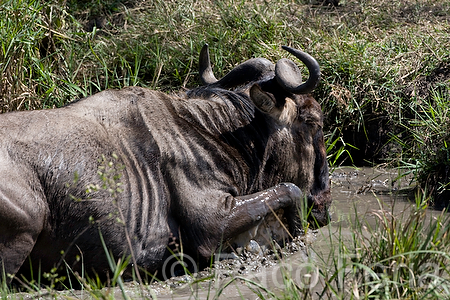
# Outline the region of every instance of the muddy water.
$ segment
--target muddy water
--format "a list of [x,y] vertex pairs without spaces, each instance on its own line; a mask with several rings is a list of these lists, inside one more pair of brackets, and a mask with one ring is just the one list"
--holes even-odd
[[[398,172],[380,169],[364,168],[357,169],[349,168],[342,168],[334,171],[331,177],[333,204],[331,211],[332,215],[332,221],[331,226],[314,232],[310,231],[305,237],[289,245],[287,250],[281,252],[283,257],[262,257],[257,255],[244,257],[218,262],[214,270],[197,274],[197,278],[204,278],[201,282],[192,284],[195,279],[187,276],[175,278],[161,283],[151,285],[139,294],[149,295],[154,294],[159,299],[257,299],[258,297],[253,290],[259,285],[266,287],[273,293],[281,293],[286,286],[283,280],[283,273],[287,272],[297,285],[320,293],[324,284],[317,275],[320,267],[324,267],[320,257],[329,257],[330,249],[330,238],[335,239],[339,232],[340,238],[350,237],[351,233],[349,226],[355,219],[356,214],[369,225],[374,224],[376,218],[372,213],[380,209],[380,204],[390,208],[393,214],[400,214],[413,205],[402,192],[411,183],[405,178],[398,179]],[[114,292],[119,297],[119,290]],[[132,292],[133,288],[128,291]]]
[[401,177],[399,173],[393,170],[365,168],[354,169],[352,168],[345,168],[334,171],[331,177],[332,182],[333,212],[333,220],[332,227],[348,227],[349,222],[354,221],[355,214],[366,217],[364,220],[373,225],[371,221],[374,217],[371,212],[380,209],[380,204],[383,204],[392,209],[393,214],[399,214],[412,204],[408,200],[408,195],[406,194],[411,183],[410,177]]

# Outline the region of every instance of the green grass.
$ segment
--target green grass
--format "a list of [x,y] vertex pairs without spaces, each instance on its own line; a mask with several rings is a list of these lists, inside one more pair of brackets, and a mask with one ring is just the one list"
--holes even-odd
[[[449,241],[448,230],[450,225],[448,215],[443,213],[433,217],[427,217],[427,200],[416,196],[416,206],[398,215],[393,214],[393,210],[381,202],[379,210],[372,213],[376,219],[375,225],[371,226],[362,222],[361,215],[353,226],[352,246],[341,247],[345,256],[350,259],[344,260],[344,279],[354,283],[358,288],[350,292],[356,298],[357,293],[367,299],[433,299],[449,296],[450,288],[448,263],[450,258],[449,253]],[[349,292],[341,289],[334,290],[340,294]]]
[[447,207],[450,196],[449,190],[450,178],[450,106],[449,87],[444,85],[431,90],[429,96],[424,99],[411,103],[410,108],[414,115],[414,117],[406,121],[403,125],[405,129],[405,137],[401,139],[395,136],[393,136],[403,148],[401,161],[404,168],[414,173],[420,184],[422,189],[427,189],[433,197],[437,207]]

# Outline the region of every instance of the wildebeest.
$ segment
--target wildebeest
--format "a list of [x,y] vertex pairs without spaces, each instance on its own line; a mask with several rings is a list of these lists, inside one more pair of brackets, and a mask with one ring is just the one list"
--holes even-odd
[[173,95],[137,87],[104,91],[57,109],[7,113],[0,115],[0,262],[6,274],[26,274],[29,269],[47,271],[63,262],[74,271],[93,270],[99,274],[106,272],[109,268],[100,236],[115,258],[130,255],[138,266],[154,273],[171,253],[171,242],[181,243],[184,250],[208,258],[221,244],[254,226],[273,211],[283,209],[291,235],[299,234],[302,224],[297,210],[306,196],[314,224],[320,226],[328,223],[328,208],[331,202],[328,172],[322,127],[323,117],[320,106],[309,94],[317,84],[320,74],[318,63],[309,54],[287,47],[283,47],[306,64],[310,74],[308,80],[303,82],[298,68],[292,60],[282,59],[275,64],[261,58],[251,59],[239,65],[218,81],[212,73],[208,51],[205,45],[200,56],[200,75],[204,86]]

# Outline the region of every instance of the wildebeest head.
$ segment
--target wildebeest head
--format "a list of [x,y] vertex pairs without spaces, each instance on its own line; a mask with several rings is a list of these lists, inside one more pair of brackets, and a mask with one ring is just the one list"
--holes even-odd
[[[320,78],[320,68],[316,60],[307,53],[286,46],[282,47],[302,61],[307,67],[309,71],[309,77],[306,82],[302,82],[301,72],[295,63],[288,59],[280,59],[275,65],[266,59],[260,58],[253,58],[239,65],[218,81],[215,77],[211,68],[207,45],[205,45],[200,56],[200,76],[203,84],[224,88],[232,88],[238,86],[244,86],[243,90],[258,109],[276,124],[276,130],[274,136],[274,143],[268,151],[277,153],[282,166],[279,165],[275,168],[283,168],[283,172],[271,172],[271,170],[265,170],[265,174],[277,173],[284,174],[284,178],[277,178],[281,181],[288,181],[297,185],[307,198],[308,207],[311,213],[309,221],[312,226],[323,226],[329,222],[329,216],[328,209],[331,203],[328,168],[323,132],[323,115],[319,103],[309,94],[316,86]],[[299,217],[294,216],[299,212],[293,210],[289,218],[291,230],[296,235],[297,228],[301,228]],[[298,203],[299,208],[302,203]]]

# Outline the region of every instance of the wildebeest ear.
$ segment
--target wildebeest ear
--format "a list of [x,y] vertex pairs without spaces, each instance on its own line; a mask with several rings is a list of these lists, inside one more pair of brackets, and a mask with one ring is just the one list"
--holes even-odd
[[265,92],[261,89],[259,85],[255,84],[250,88],[249,94],[250,92],[250,97],[254,104],[262,111],[268,113],[275,107],[276,99],[270,94]]

